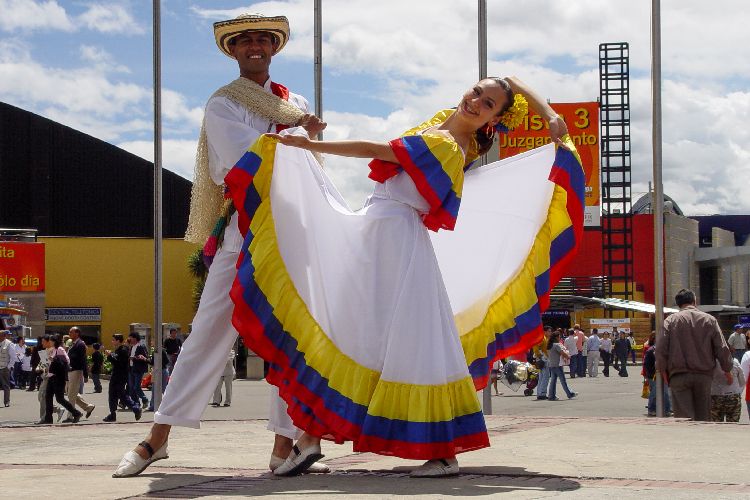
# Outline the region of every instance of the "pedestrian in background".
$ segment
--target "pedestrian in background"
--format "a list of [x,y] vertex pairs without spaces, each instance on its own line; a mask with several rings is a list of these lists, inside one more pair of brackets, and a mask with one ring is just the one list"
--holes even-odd
[[[40,376],[41,380],[38,384],[38,398],[40,413],[40,419],[36,424],[46,424],[47,404],[46,394],[49,381],[49,366],[53,353],[54,346],[52,344],[50,335],[45,335],[37,338],[37,346],[36,346],[39,357],[39,362],[36,368],[36,374]],[[64,408],[57,406],[53,404],[52,413],[57,413],[58,417],[56,421],[60,422],[65,412]]]
[[169,332],[169,337],[164,340],[163,347],[167,354],[169,360],[168,365],[168,371],[171,375],[182,347],[182,341],[177,336],[177,329],[173,328]]
[[[162,359],[161,368],[162,378],[161,393],[163,396],[168,384],[170,375],[169,368],[169,356],[166,349],[162,347]],[[151,398],[148,407],[147,411],[152,413],[155,409],[155,399],[154,395],[155,381],[154,382],[155,374],[155,357],[157,354],[156,349],[152,355],[151,355],[149,363],[152,367]]]
[[590,377],[594,378],[598,376],[599,359],[600,357],[601,340],[598,335],[598,330],[594,328],[586,343],[587,357],[587,369]]
[[562,387],[569,399],[575,398],[578,394],[570,390],[567,384],[564,373],[560,365],[562,359],[570,359],[571,357],[567,350],[560,342],[559,334],[553,333],[550,338],[547,345],[547,354],[549,361],[550,378],[548,392],[548,400],[555,401],[560,400],[556,396],[556,392],[557,380],[559,379]]
[[695,295],[692,290],[682,289],[677,293],[675,300],[680,311],[671,315],[664,320],[664,332],[656,340],[658,347],[656,351],[656,367],[670,386],[675,416],[701,421],[710,420],[711,388],[715,366],[717,359],[724,372],[732,371],[732,356],[716,319],[712,316],[697,309]]
[[128,408],[132,410],[135,416],[135,420],[140,420],[142,411],[137,399],[133,400],[129,394],[125,391],[125,386],[128,379],[130,353],[130,349],[124,343],[124,338],[122,334],[117,333],[113,334],[112,343],[114,351],[106,351],[107,358],[110,362],[112,366],[108,395],[108,399],[110,414],[102,420],[106,422],[115,422],[117,418],[116,412],[119,400],[122,400]]
[[629,356],[632,361],[633,365],[636,365],[636,341],[634,335],[635,334],[631,331],[628,335],[629,347]]
[[611,338],[613,346],[613,353],[612,357],[613,361],[613,368],[619,371],[619,361],[617,357],[614,352],[614,345],[619,338],[620,338],[620,334],[616,326],[612,326],[612,331]]
[[[76,326],[72,326],[69,331],[69,335],[71,343],[67,353],[70,365],[70,371],[68,375],[67,396],[68,400],[73,404],[79,406],[86,414],[86,418],[89,418],[95,409],[95,405],[88,403],[80,394],[80,389],[84,379],[84,374],[87,370],[87,351],[85,343],[80,335],[80,329]],[[72,422],[74,416],[72,415],[64,422]]]
[[148,371],[150,357],[147,348],[141,341],[140,335],[135,332],[131,332],[128,337],[128,344],[130,345],[129,364],[129,372],[127,382],[127,386],[130,397],[134,401],[140,400],[143,407],[147,406],[149,402],[141,386],[142,379]]
[[94,387],[94,393],[102,393],[102,387],[100,378],[103,369],[104,357],[101,351],[101,343],[94,343],[92,346],[93,350],[92,355],[92,360],[90,373]]
[[15,363],[15,349],[14,344],[9,340],[10,330],[0,330],[0,386],[3,390],[4,406],[9,408],[10,404],[10,398],[11,384],[10,379],[11,371]]
[[29,347],[27,347],[24,356],[21,361],[21,388],[25,389],[25,388],[31,384],[32,374],[32,370],[31,359],[32,349]]
[[575,334],[573,329],[568,330],[568,331],[563,344],[569,354],[569,375],[571,379],[575,378],[578,372],[578,355],[577,338]]
[[575,324],[573,330],[576,340],[576,347],[578,351],[576,365],[576,375],[579,377],[585,377],[587,366],[586,355],[587,357],[586,344],[587,338],[581,329],[579,324]]
[[32,369],[30,381],[27,391],[32,392],[36,390],[41,383],[41,379],[40,374],[37,368],[40,362],[40,356],[39,352],[42,348],[41,341],[41,337],[37,337],[37,341],[36,345],[32,346],[31,359],[31,365]]
[[625,332],[620,332],[619,338],[614,342],[614,350],[616,361],[619,366],[619,370],[618,375],[621,377],[628,377],[627,366],[627,358],[630,348],[630,343]]
[[544,328],[544,336],[538,347],[538,358],[537,367],[539,371],[537,389],[537,400],[546,400],[547,398],[548,387],[550,376],[548,351],[547,350],[548,341],[552,334],[552,329],[549,325]]
[[59,335],[55,334],[50,337],[50,341],[53,345],[52,353],[47,374],[48,382],[45,395],[46,401],[46,407],[45,418],[39,423],[52,424],[52,414],[54,409],[53,400],[53,396],[59,405],[67,410],[70,416],[70,423],[77,423],[83,415],[71,402],[66,399],[65,395],[65,391],[69,370],[70,363],[68,355],[62,345],[62,341]]
[[609,377],[609,368],[612,361],[612,354],[613,346],[611,338],[609,332],[604,332],[603,335],[600,346],[600,353],[604,366],[603,370],[603,374],[605,377]]
[[[656,406],[656,350],[655,332],[653,332],[648,342],[648,346],[643,358],[643,375],[649,386],[649,392],[647,408],[649,417],[654,417],[657,415]],[[668,385],[665,381],[662,385],[662,408],[665,416],[672,416],[671,400],[669,394]]]
[[212,406],[217,407],[221,405],[222,399],[222,385],[225,385],[225,397],[223,406],[227,407],[231,406],[232,394],[232,385],[235,374],[234,364],[235,352],[234,349],[230,350],[224,371],[214,391]]
[[25,339],[22,337],[18,337],[14,345],[15,349],[15,358],[12,373],[12,385],[18,389],[25,389],[25,385],[23,382],[23,377],[22,364],[26,349]]
[[711,388],[711,421],[716,422],[739,422],[741,414],[741,396],[742,392],[745,387],[745,378],[739,362],[733,358],[732,361],[732,367],[729,372],[725,372],[717,360],[715,368]]
[[740,323],[734,326],[734,332],[728,337],[727,343],[732,352],[734,358],[739,362],[741,361],[743,356],[747,350],[747,337]]

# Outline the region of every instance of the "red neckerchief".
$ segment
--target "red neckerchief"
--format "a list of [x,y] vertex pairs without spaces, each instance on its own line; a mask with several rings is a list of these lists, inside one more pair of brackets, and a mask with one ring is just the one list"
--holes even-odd
[[[289,92],[288,88],[280,84],[271,81],[270,86],[272,93],[283,100],[288,101],[289,97]],[[276,124],[276,134],[283,130],[289,127],[289,125]]]

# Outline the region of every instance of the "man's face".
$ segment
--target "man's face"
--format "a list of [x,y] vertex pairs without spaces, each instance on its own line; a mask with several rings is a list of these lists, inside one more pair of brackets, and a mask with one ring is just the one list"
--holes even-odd
[[78,339],[79,335],[78,331],[74,329],[70,329],[69,331],[69,335],[71,339],[75,341],[76,340]]
[[237,59],[240,69],[240,73],[244,75],[251,74],[268,74],[272,57],[276,50],[277,46],[274,36],[267,32],[257,31],[259,32],[245,32],[235,37],[229,45],[230,52],[235,59]]
[[170,330],[170,337],[173,339],[175,339],[177,334],[177,331],[175,330]]

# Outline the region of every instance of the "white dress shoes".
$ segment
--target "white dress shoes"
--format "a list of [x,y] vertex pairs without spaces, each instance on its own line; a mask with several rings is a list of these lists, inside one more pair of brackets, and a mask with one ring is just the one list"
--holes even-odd
[[112,476],[114,478],[124,478],[136,476],[142,472],[151,464],[156,461],[169,458],[167,445],[166,441],[160,449],[156,451],[145,441],[138,444],[148,451],[150,458],[144,459],[137,453],[131,450],[125,454]]
[[459,475],[459,466],[456,458],[451,458],[449,459],[445,459],[429,460],[424,464],[412,470],[410,474],[411,477],[428,478],[447,477]]
[[279,476],[295,476],[307,471],[319,460],[325,456],[321,452],[320,445],[310,446],[301,451],[295,444],[292,451],[287,459],[273,470],[274,475]]
[[[309,466],[305,473],[317,473],[319,474],[330,473],[330,469],[328,465],[319,462],[315,462]],[[269,464],[269,468],[272,472],[274,471],[285,462],[285,459],[271,454],[271,458]]]

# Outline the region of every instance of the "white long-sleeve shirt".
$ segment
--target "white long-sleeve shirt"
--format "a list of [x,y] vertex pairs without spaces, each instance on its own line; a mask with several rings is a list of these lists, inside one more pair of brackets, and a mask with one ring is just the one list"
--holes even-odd
[[745,387],[746,380],[740,365],[735,358],[733,361],[733,365],[730,372],[732,376],[732,384],[727,384],[725,373],[717,361],[713,376],[713,379],[711,389],[711,395],[724,395],[741,394]]
[[[216,96],[208,100],[205,112],[205,127],[207,136],[208,148],[209,168],[212,180],[218,185],[224,184],[224,178],[235,164],[251,146],[261,134],[276,131],[272,123],[256,114],[250,112],[242,105],[228,98],[221,96]],[[243,241],[238,228],[238,216],[236,212],[232,217],[225,231],[222,246],[226,251],[239,252]],[[290,92],[289,97],[289,103],[293,104],[306,113],[308,112],[308,102],[304,97]],[[264,89],[271,94],[271,78],[265,82]]]
[[740,364],[742,370],[746,381],[750,375],[750,351],[749,351],[745,353],[741,359]]

